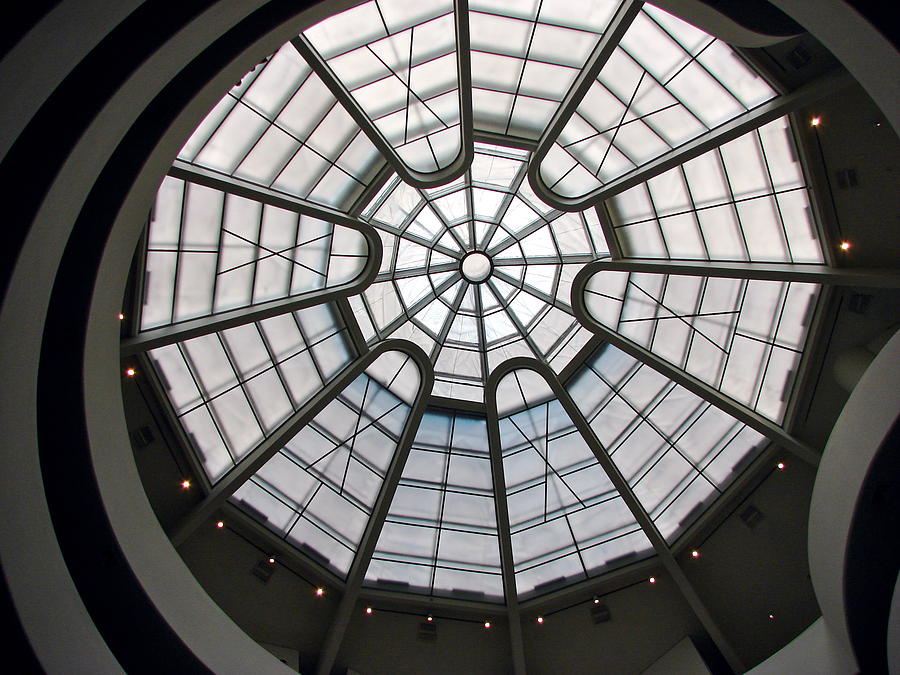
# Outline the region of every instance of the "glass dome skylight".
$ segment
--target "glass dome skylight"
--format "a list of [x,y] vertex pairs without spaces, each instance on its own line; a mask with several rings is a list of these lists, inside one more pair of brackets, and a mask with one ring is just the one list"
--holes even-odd
[[819,298],[823,252],[789,119],[790,101],[728,46],[652,5],[631,2],[370,0],[309,27],[245,75],[210,112],[183,147],[159,190],[142,249],[141,305],[124,353],[144,354],[208,496],[176,537],[223,507],[240,509],[354,594],[362,586],[415,594],[514,604],[657,554],[669,557],[680,536],[772,442],[802,453],[805,448],[783,428]]

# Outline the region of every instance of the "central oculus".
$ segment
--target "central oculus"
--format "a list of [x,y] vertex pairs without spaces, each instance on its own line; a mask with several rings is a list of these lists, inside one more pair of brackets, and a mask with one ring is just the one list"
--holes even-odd
[[464,256],[461,261],[460,268],[462,274],[465,279],[471,283],[480,283],[486,280],[490,276],[492,269],[492,264],[491,260],[485,253],[478,251],[473,251]]

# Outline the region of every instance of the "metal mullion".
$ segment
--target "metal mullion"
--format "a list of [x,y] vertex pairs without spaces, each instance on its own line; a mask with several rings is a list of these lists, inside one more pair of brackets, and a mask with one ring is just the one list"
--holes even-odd
[[[254,325],[259,335],[261,341],[273,365],[272,366],[283,388],[288,399],[291,403],[292,409],[296,410],[289,386],[281,370],[281,366],[289,360],[299,355],[310,348],[305,345],[306,349],[302,349],[278,361],[273,352],[270,344],[265,332],[258,323]],[[324,338],[319,342],[326,340],[341,331],[339,330]]]
[[[687,315],[677,314],[659,299],[655,298],[649,293],[629,279],[629,284],[641,292],[655,304],[655,315],[639,321],[653,321],[652,335],[649,348],[652,352],[659,321],[674,318],[685,324],[691,330],[691,335],[697,333],[722,351],[727,353],[725,349],[716,344],[712,339],[696,328],[687,319],[693,319],[702,316],[737,314],[739,317],[739,312],[718,312],[714,314],[695,314]],[[660,308],[670,312],[672,316],[659,316]],[[620,320],[617,330],[621,329],[621,324],[635,322],[639,320],[628,320],[624,321]],[[668,284],[668,275],[667,273],[662,294],[664,297]],[[686,371],[686,360],[685,365],[680,367]],[[621,303],[623,309],[626,297]],[[629,277],[635,273],[631,272]]]
[[551,221],[547,219],[542,215],[538,214],[538,219],[517,231],[513,232],[501,225],[500,226],[508,235],[510,239],[509,243],[503,242],[498,243],[496,246],[485,252],[492,257],[516,244],[520,244],[523,239],[532,234],[538,231],[545,226],[549,226]]
[[[330,113],[339,105],[339,101],[335,101],[329,110],[319,121],[307,137],[307,142],[300,147],[305,147],[312,152],[324,159],[326,163],[326,167],[311,185],[307,191],[306,198],[313,193],[331,168],[336,168],[358,183],[363,184],[360,180],[341,167],[337,165],[336,161],[324,155],[307,144],[312,136],[321,126]],[[336,155],[337,159],[344,152],[355,139],[355,134],[345,142]],[[271,187],[293,158],[293,155],[268,187]],[[295,157],[301,148],[298,148],[294,155]]]
[[[570,307],[557,298],[547,295],[542,291],[532,287],[523,280],[519,281],[501,269],[495,268],[494,274],[500,279],[514,287],[540,300],[550,306],[572,315],[572,311]],[[504,309],[510,305],[501,300],[500,303]],[[497,295],[498,299],[503,296]]]
[[[597,168],[593,173],[594,177],[599,181],[599,174],[611,148],[614,147],[615,140],[627,114],[631,107],[644,80],[644,76],[650,73],[644,70],[628,102],[624,104],[624,108],[618,124],[616,125],[603,156]],[[635,166],[639,164],[625,153],[624,149],[616,147],[617,151],[627,158],[629,162]],[[557,182],[548,187],[552,190],[562,177]],[[581,165],[581,161],[573,157],[576,161],[576,165]]]
[[[290,263],[294,266],[298,266],[308,270],[324,278],[327,276],[324,273],[296,260],[283,255],[286,251],[294,250],[306,245],[322,239],[327,239],[333,234],[323,235],[301,243],[293,245],[280,251],[273,250],[263,246],[259,242],[255,242],[240,235],[227,231],[228,234],[256,248],[266,252],[268,255],[256,258],[248,263],[242,264],[225,271],[228,272],[250,264],[254,264],[253,279],[253,284],[255,284],[256,272],[256,263],[269,258],[274,257],[280,258]],[[261,236],[262,214],[260,215],[260,228],[259,232]],[[364,257],[362,256],[345,256],[348,257]],[[327,256],[330,260],[331,255]]]
[[404,269],[393,272],[387,272],[379,274],[374,281],[376,282],[394,280],[419,276],[426,274],[438,273],[458,270],[459,264],[455,262],[441,263],[431,266]]
[[[404,86],[407,90],[408,100],[410,95],[415,98],[420,103],[444,126],[444,129],[450,128],[450,126],[455,126],[455,122],[453,125],[449,125],[429,107],[426,101],[422,99],[419,95],[410,88],[407,82],[404,82],[402,78],[379,57],[371,48],[368,44],[363,46],[365,48],[384,66],[386,70],[390,73],[387,78],[393,77],[398,79]],[[406,139],[406,129],[404,132],[404,142],[400,145],[404,145],[408,143]],[[410,47],[410,56],[412,52],[412,36],[411,34]],[[410,59],[409,68],[410,77],[411,76],[412,64]],[[347,90],[352,96],[354,91],[347,89]],[[408,104],[406,108],[408,117]],[[416,28],[413,25],[410,30]],[[325,61],[326,65],[329,61]],[[398,110],[393,112],[400,111]],[[342,87],[343,83],[341,83]]]
[[508,134],[518,98],[525,69],[528,63],[528,59],[535,34],[537,26],[537,18],[540,14],[544,0],[539,0],[534,21],[529,21],[530,25],[529,37],[524,55],[522,59],[522,66],[519,72],[518,80],[516,84],[514,92],[510,92],[513,97],[512,103],[510,107],[510,111],[505,128],[504,133]]
[[438,186],[452,180],[463,173],[471,162],[474,150],[471,140],[472,130],[471,94],[467,91],[470,87],[470,71],[468,61],[468,0],[454,0],[454,20],[456,40],[457,68],[457,78],[459,94],[460,130],[460,152],[450,164],[433,172],[423,172],[411,169],[400,157],[396,150],[387,140],[367,113],[337,77],[327,63],[302,33],[291,40],[292,44],[372,142],[399,175],[412,186],[423,188]]
[[690,184],[683,163],[679,168],[681,176],[690,205],[690,211],[702,245],[704,254],[706,259],[711,259],[708,248],[705,235],[699,221],[697,206],[693,197]]
[[[241,97],[234,96],[229,89],[229,92],[225,95],[231,100],[231,104],[229,108],[224,114],[220,120],[209,133],[206,138],[193,155],[192,161],[200,155],[225,122],[237,105],[241,103]],[[252,85],[252,81],[248,87]]]
[[[759,382],[754,400],[753,409],[757,408],[764,384],[766,376],[773,352],[775,348],[779,328],[783,317],[787,299],[790,291],[790,283],[782,282],[782,286],[779,303],[780,308],[768,341],[764,340],[757,340],[766,344],[765,365],[759,375]],[[803,353],[800,349],[786,348],[796,353]],[[742,334],[741,336],[747,339],[754,339],[752,336]],[[737,332],[737,323],[736,328],[735,332]]]
[[777,190],[773,180],[771,170],[763,141],[759,130],[757,127],[755,134],[763,160],[763,164],[765,171],[768,184],[771,189],[771,197],[774,203],[783,235],[785,244],[790,261],[794,262],[794,256],[791,247],[790,239],[785,225]]
[[664,257],[667,259],[671,258],[671,255],[664,230],[662,226],[662,221],[653,196],[653,192],[648,181],[645,186],[648,199],[652,212],[652,218],[648,220],[654,224],[659,233],[659,237],[664,249]]
[[748,261],[701,261],[630,258],[625,260],[596,260],[585,266],[579,273],[589,277],[601,271],[620,271],[738,279],[748,281],[776,281],[820,284],[824,286],[836,286],[882,288],[900,288],[900,274],[893,270],[883,270],[852,268],[835,268],[817,264],[771,263]]
[[[678,448],[674,440],[660,429],[649,417],[678,386],[675,382],[670,382],[656,400],[651,402],[644,410],[640,411],[618,390],[614,390],[626,405],[632,409],[641,419],[645,423],[657,433],[663,442],[663,446],[667,446],[686,461],[697,474],[702,474],[700,468]],[[664,457],[668,450],[664,450],[644,475]],[[708,478],[704,476],[714,489],[718,489]]]
[[499,259],[494,262],[495,267],[501,268],[506,267],[528,265],[534,266],[549,265],[584,264],[598,260],[595,256],[589,253],[563,253],[558,255],[536,256],[504,257]]
[[540,165],[572,117],[629,28],[641,10],[643,3],[628,0],[622,3],[608,23],[606,30],[601,36],[581,70],[576,77],[538,141],[528,166],[529,180],[536,194],[549,205],[560,208],[554,201],[548,200],[546,195],[553,194],[546,186],[540,174]]
[[[551,473],[560,480],[572,494],[581,506],[582,508],[586,508],[585,502],[569,485],[561,473],[554,467],[550,463],[548,458],[549,450],[549,403],[546,402],[532,407],[525,410],[533,409],[534,407],[547,406],[547,414],[545,420],[545,430],[544,437],[547,451],[542,458],[545,468],[543,481],[544,485],[544,518],[546,523],[547,517],[547,479]],[[513,419],[515,414],[504,417],[504,420],[508,418],[513,425],[521,435],[527,445],[521,450],[526,451],[530,448],[535,451],[540,457],[541,454],[534,442]],[[521,387],[521,384],[516,376],[517,382],[524,401],[528,402]]]
[[361,589],[365,574],[372,557],[404,469],[405,464],[426,407],[427,400],[434,382],[433,371],[423,351],[417,346],[405,341],[403,351],[415,361],[420,373],[420,381],[417,393],[383,482],[371,511],[371,515],[359,542],[346,578],[345,590],[332,623],[328,630],[320,655],[317,670],[318,675],[328,675],[331,671]]
[[296,312],[291,312],[290,315],[309,353],[311,362],[312,362],[319,380],[323,385],[327,384],[327,379],[323,373],[312,349],[313,345],[307,337],[306,332],[299,319]]
[[476,314],[476,320],[475,320],[478,339],[478,349],[481,368],[481,379],[482,384],[486,381],[489,370],[489,365],[487,355],[487,342],[484,324],[484,311],[480,285],[472,286],[474,295]]
[[466,207],[468,215],[468,220],[469,238],[470,244],[469,249],[476,250],[478,246],[475,234],[474,219],[475,219],[474,200],[474,195],[472,186],[471,171],[471,166],[464,175],[466,176],[465,196]]
[[496,386],[504,375],[518,368],[529,368],[536,371],[545,379],[615,487],[656,551],[661,562],[676,582],[680,591],[735,672],[744,672],[744,667],[675,559],[671,549],[631,489],[621,473],[566,390],[549,367],[532,359],[516,358],[508,361],[492,374],[490,392],[496,397]]
[[403,313],[392,321],[387,324],[383,329],[379,329],[373,324],[379,338],[383,339],[391,334],[409,320],[415,315],[452,286],[457,280],[451,275],[419,300],[414,303],[408,308],[404,307]]
[[[680,105],[680,102],[675,102],[664,106],[656,110],[636,116],[614,127],[607,127],[594,132],[577,140],[566,143],[557,143],[561,149],[566,149],[590,139],[596,138],[612,131],[618,128],[627,126],[636,122],[644,122],[650,131],[671,149],[675,148],[659,135],[659,134],[646,120],[654,115]],[[615,93],[607,89],[607,91],[612,97],[617,98],[621,103],[622,101]]]
[[582,554],[578,539],[575,534],[570,522],[568,513],[564,512],[562,516],[567,526],[567,528],[572,538],[572,545],[584,572],[585,578],[589,577],[587,569]]
[[[201,403],[197,405],[194,409],[203,406],[210,418],[224,447],[230,458],[233,465],[236,465],[238,461],[223,433],[219,422],[213,414],[211,406],[212,400],[218,396],[211,398],[208,392],[201,382],[198,372],[183,343],[175,345],[184,362],[197,390],[201,397]],[[181,424],[181,419],[184,413],[176,413],[178,419],[178,423]],[[234,388],[233,386],[227,389],[224,393]],[[199,453],[200,449],[194,448]],[[193,441],[190,445],[194,446]]]
[[[347,462],[345,466],[340,487],[339,494],[343,496],[346,479],[355,446],[356,440],[360,431],[360,425],[363,415],[369,390],[372,381],[369,377],[366,382],[363,394],[362,401],[357,417],[353,433],[350,438],[341,442],[337,447],[344,446],[349,440],[350,444],[348,451]],[[389,414],[398,407],[396,405],[384,414]],[[371,425],[367,425],[367,428]]]
[[[237,370],[234,362],[234,358],[223,337],[223,333],[216,333],[216,336],[228,361],[230,367],[237,381],[237,386],[230,389],[231,392],[238,386],[246,399],[249,407],[256,421],[262,436],[265,437],[266,431],[252,398],[246,388],[243,376]],[[264,370],[256,375],[261,375]]]
[[744,280],[741,285],[736,313],[733,326],[729,330],[729,334],[726,339],[727,341],[727,346],[723,346],[724,356],[721,367],[721,371],[713,386],[720,391],[734,345],[735,338],[738,334],[738,326],[749,286],[750,280]]
[[392,349],[412,349],[406,341],[386,340],[349,364],[320,390],[305,405],[291,415],[257,446],[237,462],[231,470],[214,485],[203,501],[177,523],[171,532],[171,539],[176,547],[183,543],[195,529],[226,502],[228,498],[291,439],[334,399],[381,354]]
[[[527,179],[527,161],[521,163],[520,167],[507,190],[504,190],[507,194],[498,210],[496,222],[490,223],[481,242],[477,242],[481,249],[486,251],[489,243],[508,212],[509,208],[520,189],[523,181]],[[544,217],[540,214],[536,214],[540,218]]]
[[440,351],[443,347],[448,335],[454,319],[463,301],[467,287],[467,282],[460,283],[460,287],[444,322],[430,354],[429,359],[432,364],[436,363]]
[[[731,312],[717,313],[701,313],[701,312],[708,288],[709,282],[709,277],[701,277],[700,289],[694,304],[694,312],[688,324],[690,328],[684,353],[683,368],[687,370],[692,352],[694,340],[696,336],[700,332],[696,325],[698,318],[715,315],[728,315],[732,314]],[[713,342],[710,338],[704,336],[708,341]],[[715,343],[711,343],[716,347]]]
[[[251,144],[249,149],[242,156],[235,166],[235,169],[241,165],[252,152],[259,143],[262,138],[272,126],[274,126],[284,133],[298,141],[302,147],[306,144],[293,134],[284,129],[276,123],[277,118],[280,115],[300,89],[307,81],[310,77],[310,73],[307,74],[298,85],[294,89],[293,93],[291,93],[279,107],[276,113],[270,118],[260,110],[258,110],[253,106],[243,101],[245,91],[239,98],[232,96],[236,101],[235,107],[239,105],[243,106],[260,117],[268,123],[268,126],[256,140]],[[293,153],[288,161],[288,164],[299,149]],[[265,67],[258,73],[261,74]],[[253,82],[246,88],[249,89]],[[194,156],[199,156],[199,152]],[[227,114],[223,121],[227,118]],[[282,171],[284,167],[282,166]]]
[[443,470],[441,496],[438,518],[436,522],[436,531],[431,570],[432,573],[429,588],[430,594],[434,595],[434,585],[438,560],[438,554],[440,545],[441,531],[443,528],[443,517],[446,500],[449,471],[452,452],[453,433],[456,425],[456,415],[454,414],[452,419],[450,433],[450,440],[445,455],[446,463]]
[[[660,317],[661,309],[665,309],[674,315],[675,313],[670,310],[662,304],[662,301],[651,297],[654,301],[653,310],[653,316],[651,324],[649,340],[649,347],[652,352],[656,338]],[[642,289],[633,281],[634,274],[629,272],[629,281],[627,287],[632,287],[649,296],[647,292]],[[669,275],[665,275],[662,282],[661,297],[664,297],[668,286]],[[621,327],[621,314],[618,328]],[[621,307],[624,311],[624,300]],[[685,323],[684,319],[680,319]]]
[[306,512],[323,486],[324,484],[320,482],[313,491],[312,494],[299,511],[295,510],[296,517],[290,525],[285,531],[283,538],[286,540],[293,530],[296,525],[303,519]]
[[[537,357],[543,358],[543,354],[534,342],[531,336],[514,312],[510,310],[508,306],[502,306],[505,312],[510,318],[513,324],[517,329],[533,354]],[[491,289],[498,298],[502,297],[497,291],[491,279],[486,282],[490,285]]]
[[178,286],[179,274],[182,263],[182,256],[183,240],[186,221],[187,203],[189,188],[189,183],[185,180],[183,187],[179,220],[179,226],[176,247],[176,261],[172,284],[173,292],[169,323],[175,323],[176,307],[178,303]]
[[[729,95],[740,107],[745,112],[750,110],[735,94],[717,75],[709,70],[703,63],[699,61],[699,56],[711,46],[715,43],[719,42],[718,38],[714,38],[700,49],[696,54],[692,54],[679,42],[673,37],[672,39],[690,56],[690,60],[677,73],[667,80],[667,84],[682,71],[692,62],[695,63]],[[666,30],[660,26],[664,31]]]
[[[345,330],[347,331],[347,338],[350,342],[350,351],[353,356],[357,356],[366,350],[366,341],[359,327],[352,307],[346,298],[340,298],[334,302],[338,317],[343,325],[332,335],[338,335]],[[363,312],[367,312],[366,303],[362,301]]]
[[515,573],[515,566],[512,545],[502,453],[502,445],[499,424],[497,400],[497,385],[499,381],[494,371],[487,379],[488,383],[485,387],[486,414],[488,434],[488,443],[494,499],[503,588],[507,607],[510,635],[510,648],[513,666],[513,672],[517,675],[525,675],[525,657]]

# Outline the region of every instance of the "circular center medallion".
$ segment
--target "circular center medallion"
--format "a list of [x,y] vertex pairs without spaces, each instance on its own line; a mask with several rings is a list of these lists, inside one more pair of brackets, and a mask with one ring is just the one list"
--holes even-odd
[[481,252],[475,251],[466,255],[461,262],[461,272],[464,278],[471,283],[480,283],[486,280],[490,276],[492,269],[491,259],[485,254]]

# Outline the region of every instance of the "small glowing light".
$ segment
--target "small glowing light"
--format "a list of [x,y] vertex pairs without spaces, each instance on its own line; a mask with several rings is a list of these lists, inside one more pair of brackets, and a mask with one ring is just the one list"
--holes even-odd
[[776,468],[779,470],[783,470],[787,467],[786,466],[784,462],[779,462],[776,464]]
[[117,315],[118,320],[122,321],[125,317],[123,313],[119,312]]
[[133,368],[127,368],[125,372],[126,376],[131,377],[135,376],[136,372],[137,371]]
[[600,601],[599,597],[596,597],[596,595],[593,599],[593,604],[600,604],[601,601]]
[[318,597],[323,597],[325,593],[325,589],[322,587],[317,587],[315,590],[315,595]]
[[649,583],[654,584],[656,583],[656,578],[651,576],[649,579]]
[[842,251],[848,251],[851,247],[851,246],[850,242],[845,240],[841,242],[839,246]]
[[268,563],[271,564],[275,564],[276,562],[275,558],[273,557],[269,557],[268,559]]
[[191,487],[191,483],[187,478],[180,483],[182,489],[188,489]]
[[489,621],[485,621],[484,624],[483,623],[485,629],[490,629],[491,627],[491,622]]
[[426,617],[426,621],[429,622],[433,622],[433,616],[429,615]]
[[373,608],[371,607],[366,607],[365,613],[370,616],[373,612]]
[[224,528],[224,522],[220,520],[216,523],[216,527],[220,529]]
[[535,621],[539,624],[543,624],[544,623],[544,619],[542,616],[538,616]]
[[698,550],[692,550],[691,555],[693,559],[699,558],[701,554],[700,553]]
[[816,116],[812,118],[810,122],[811,126],[816,127],[818,127],[821,123],[821,118],[817,116]]
[[771,612],[768,616],[770,620],[774,620],[775,619],[774,614],[771,614]]

